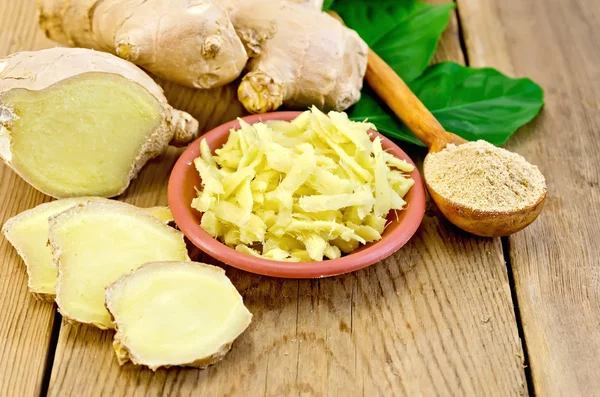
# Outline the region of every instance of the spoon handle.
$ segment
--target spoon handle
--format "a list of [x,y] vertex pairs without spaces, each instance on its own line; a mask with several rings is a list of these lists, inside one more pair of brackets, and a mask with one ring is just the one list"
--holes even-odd
[[[381,58],[373,50],[369,50],[367,69],[365,79],[372,89],[420,140],[433,152],[441,150],[449,143],[461,144],[467,141],[454,134],[447,132],[439,122],[416,96],[398,74]],[[341,17],[333,11],[327,11],[330,15],[343,23]]]
[[461,144],[467,141],[446,131],[438,121],[391,67],[373,51],[369,50],[368,63],[365,79],[370,86],[376,93],[405,124],[419,139],[425,143],[430,150],[436,152],[443,149],[449,143]]

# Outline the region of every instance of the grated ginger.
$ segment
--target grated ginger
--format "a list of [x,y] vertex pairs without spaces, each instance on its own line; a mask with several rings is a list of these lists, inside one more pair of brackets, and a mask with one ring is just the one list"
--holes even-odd
[[327,116],[314,107],[290,122],[274,121],[249,125],[240,119],[241,129],[231,131],[227,142],[213,154],[204,139],[201,143],[201,154],[194,163],[202,179],[202,185],[190,206],[203,213],[201,227],[208,233],[241,253],[281,261],[319,261],[338,258],[353,251],[361,245],[381,239],[390,210],[403,210],[406,204],[403,199],[415,182],[407,174],[413,171],[414,166],[383,151],[379,136],[371,142],[369,130],[375,128],[371,123],[350,121],[345,113],[330,112]]

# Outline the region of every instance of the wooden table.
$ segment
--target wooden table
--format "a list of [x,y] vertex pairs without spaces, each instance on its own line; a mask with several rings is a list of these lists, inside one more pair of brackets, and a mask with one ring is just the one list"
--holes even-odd
[[[458,10],[440,44],[436,61],[453,60],[475,66],[493,66],[510,75],[531,77],[545,88],[547,104],[540,117],[516,133],[507,146],[539,166],[548,179],[549,197],[544,211],[535,225],[507,239],[474,238],[449,225],[431,204],[416,236],[394,256],[365,270],[334,278],[304,281],[265,278],[227,268],[227,273],[244,297],[255,318],[250,328],[240,337],[224,361],[204,371],[192,369],[146,370],[127,365],[119,368],[111,347],[112,332],[64,323],[52,304],[38,302],[28,293],[23,263],[5,239],[0,237],[0,396],[146,396],[289,396],[421,396],[600,396],[600,92],[600,4],[599,0],[457,0]],[[34,0],[0,0],[0,55],[52,46],[37,27]],[[231,89],[197,93],[170,85],[166,89],[174,105],[191,110],[207,128],[240,113]],[[121,199],[143,206],[166,203],[166,184],[170,167],[179,152],[172,150],[164,158],[149,165]],[[50,199],[33,189],[4,166],[0,166],[0,221]],[[425,152],[404,144],[413,158],[421,160]]]

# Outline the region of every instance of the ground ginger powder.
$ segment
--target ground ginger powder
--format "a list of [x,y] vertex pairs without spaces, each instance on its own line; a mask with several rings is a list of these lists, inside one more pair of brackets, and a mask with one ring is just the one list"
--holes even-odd
[[480,140],[463,144],[458,146],[450,144],[442,151],[429,154],[425,160],[424,175],[428,184],[435,192],[457,204],[477,210],[508,212],[519,210],[535,204],[546,190],[545,179],[537,167],[529,163],[520,155],[495,146],[485,141]]

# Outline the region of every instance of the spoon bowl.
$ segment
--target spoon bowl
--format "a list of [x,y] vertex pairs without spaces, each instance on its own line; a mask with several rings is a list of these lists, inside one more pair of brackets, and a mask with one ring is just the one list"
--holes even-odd
[[496,237],[507,236],[523,229],[532,223],[540,213],[543,207],[546,196],[546,190],[543,194],[534,204],[518,210],[506,212],[500,211],[486,211],[474,209],[460,204],[446,198],[438,194],[425,180],[428,191],[431,197],[442,214],[453,224],[461,229],[478,236],[487,237]]

